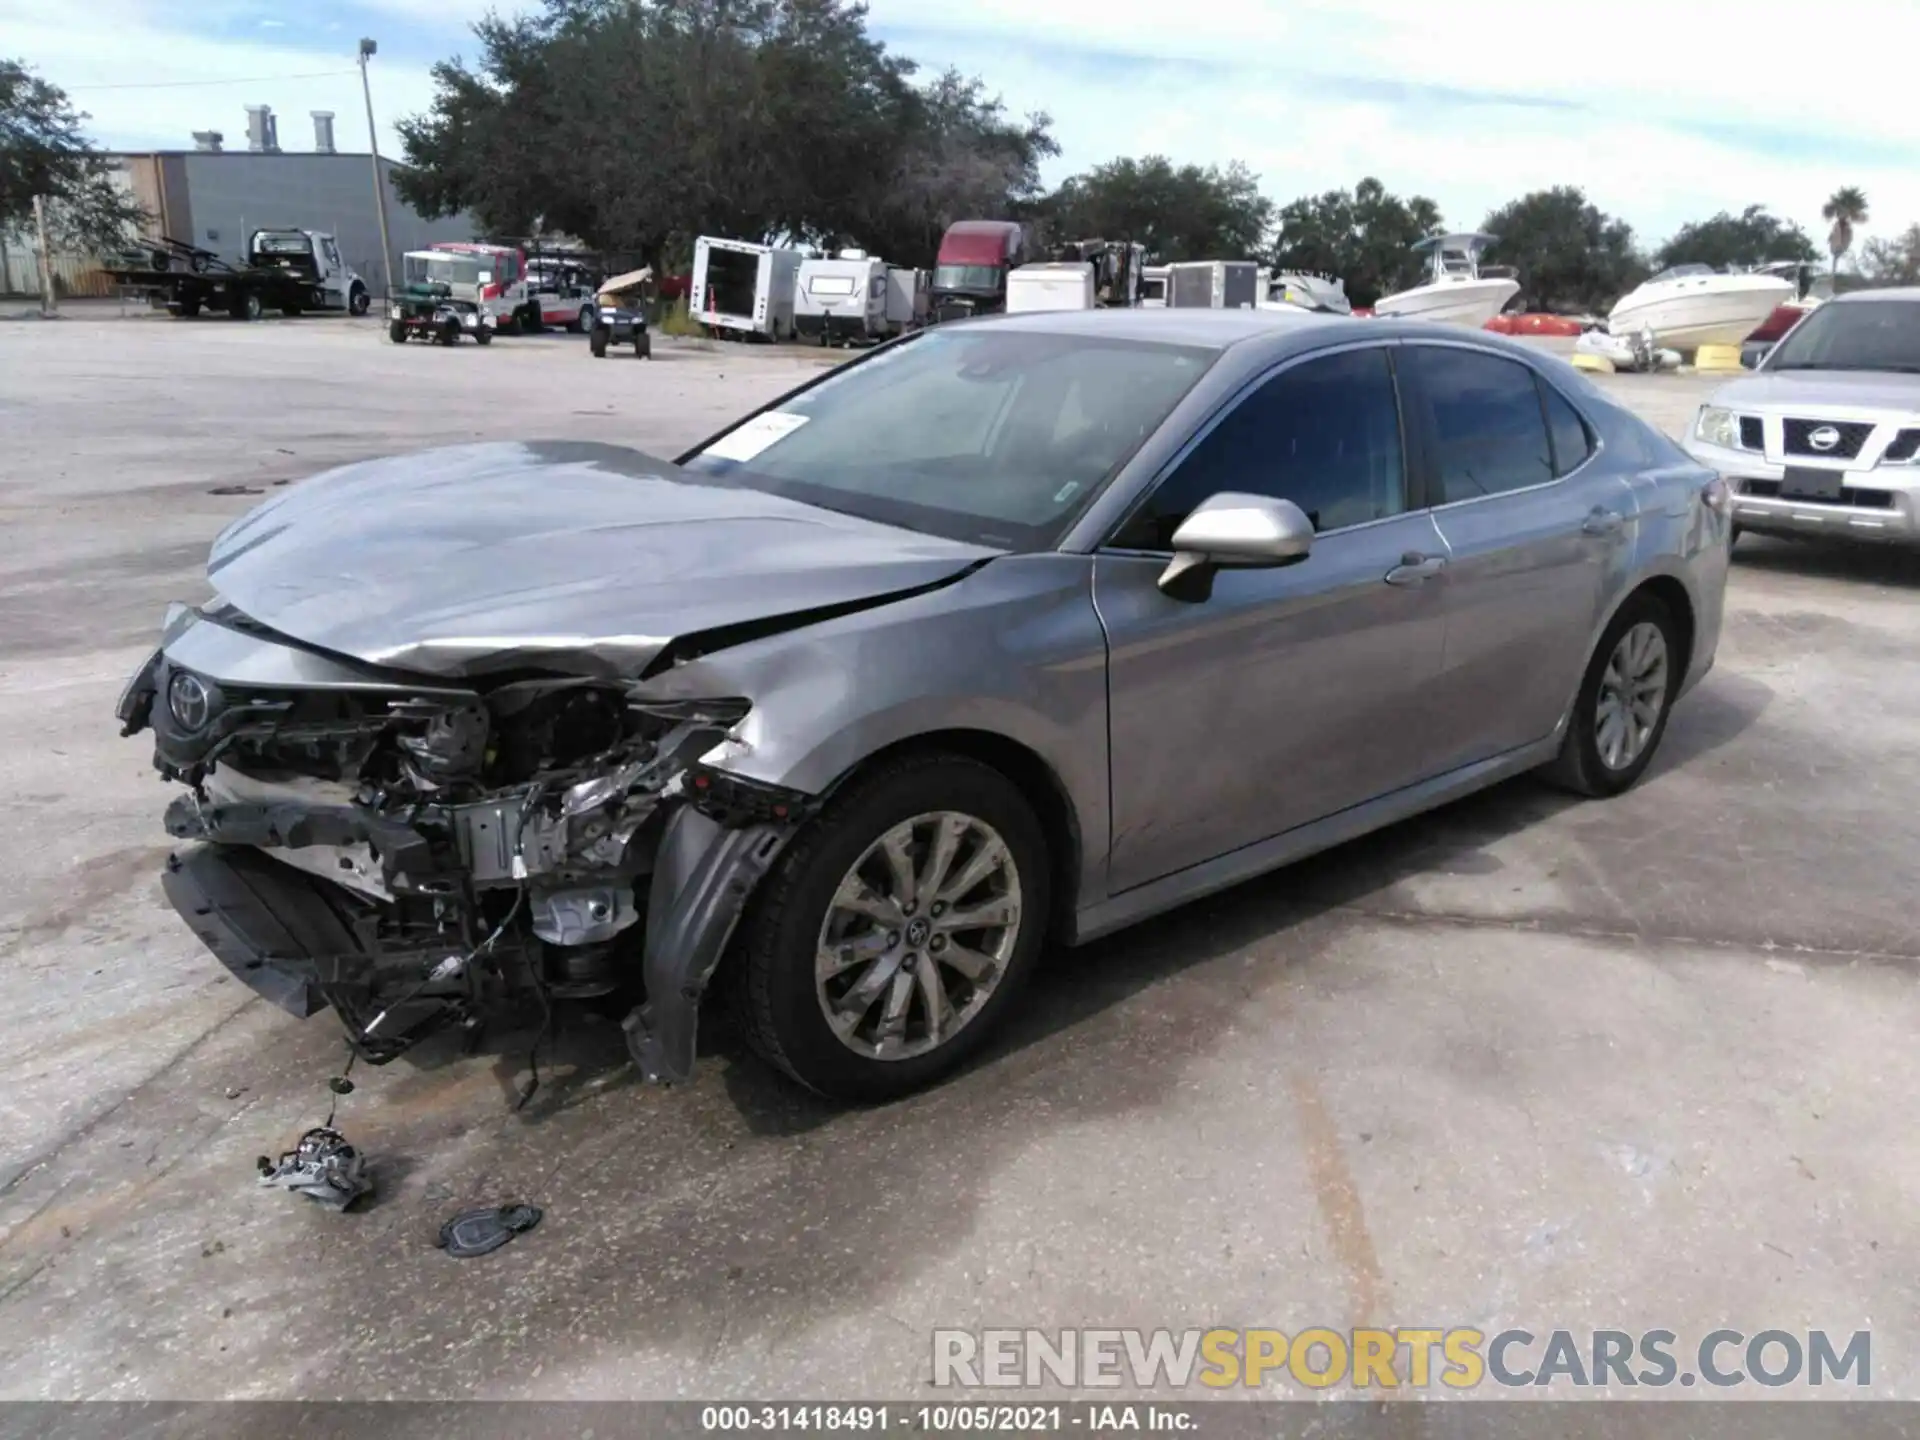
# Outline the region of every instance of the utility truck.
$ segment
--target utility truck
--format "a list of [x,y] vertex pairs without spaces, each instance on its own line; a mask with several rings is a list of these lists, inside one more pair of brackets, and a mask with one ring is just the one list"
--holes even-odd
[[364,281],[344,263],[334,236],[327,232],[292,229],[261,229],[249,233],[244,259],[236,264],[213,252],[164,236],[141,242],[104,269],[122,287],[144,293],[151,305],[187,319],[210,311],[245,320],[259,319],[268,309],[292,316],[311,311],[365,315],[372,296]]

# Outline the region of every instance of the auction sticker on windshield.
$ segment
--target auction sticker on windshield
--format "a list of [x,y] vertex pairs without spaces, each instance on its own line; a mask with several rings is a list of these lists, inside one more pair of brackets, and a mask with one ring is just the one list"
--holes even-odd
[[774,411],[755,416],[708,446],[701,453],[703,457],[746,462],[806,424],[810,417],[791,413]]

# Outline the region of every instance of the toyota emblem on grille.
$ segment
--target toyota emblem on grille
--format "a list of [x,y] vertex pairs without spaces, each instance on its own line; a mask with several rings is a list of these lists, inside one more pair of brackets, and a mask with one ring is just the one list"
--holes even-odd
[[1816,450],[1827,451],[1834,449],[1839,445],[1842,437],[1839,431],[1831,425],[1825,425],[1812,430],[1808,436],[1808,444]]

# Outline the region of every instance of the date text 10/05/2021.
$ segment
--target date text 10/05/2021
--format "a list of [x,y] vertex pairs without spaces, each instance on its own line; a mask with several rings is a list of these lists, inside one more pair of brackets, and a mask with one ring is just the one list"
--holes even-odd
[[701,1430],[722,1433],[796,1433],[818,1431],[849,1433],[897,1431],[928,1434],[977,1433],[1029,1434],[1073,1431],[1088,1434],[1116,1434],[1136,1431],[1169,1434],[1197,1432],[1199,1423],[1194,1407],[1139,1402],[1015,1405],[962,1402],[955,1404],[740,1404],[704,1406],[700,1413]]

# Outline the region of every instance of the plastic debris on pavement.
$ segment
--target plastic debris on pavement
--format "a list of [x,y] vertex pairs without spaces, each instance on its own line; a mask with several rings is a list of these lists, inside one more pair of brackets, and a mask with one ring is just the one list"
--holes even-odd
[[502,1247],[519,1234],[532,1229],[542,1219],[543,1211],[531,1205],[511,1204],[497,1207],[484,1207],[463,1211],[446,1222],[441,1228],[436,1244],[454,1258],[471,1258],[487,1254]]

